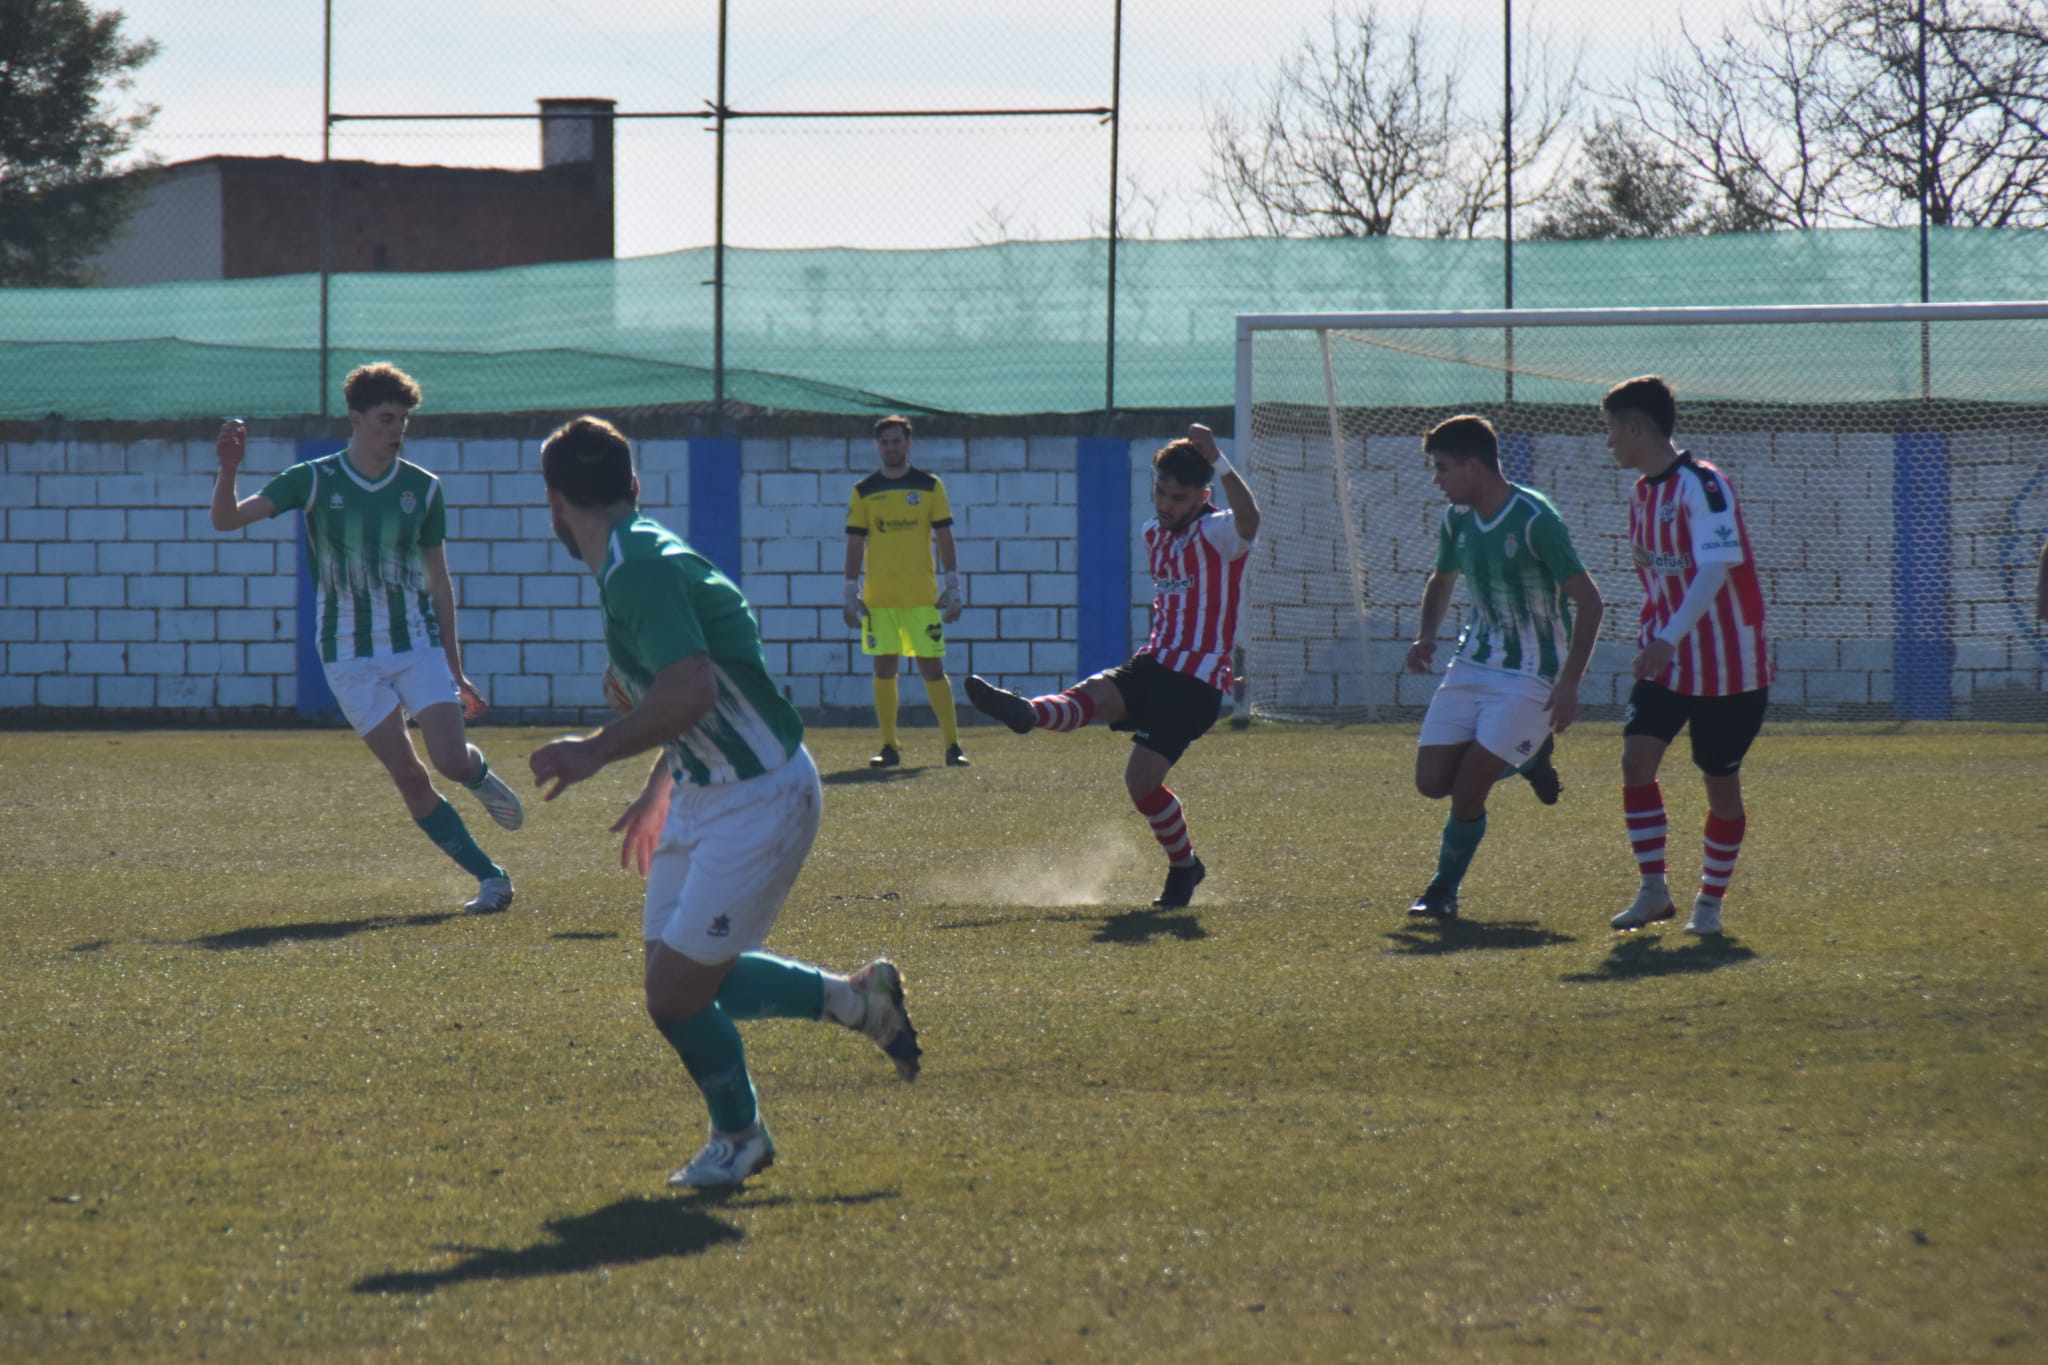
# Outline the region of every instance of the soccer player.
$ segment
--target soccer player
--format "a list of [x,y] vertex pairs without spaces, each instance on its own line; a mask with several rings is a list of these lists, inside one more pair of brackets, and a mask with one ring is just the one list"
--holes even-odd
[[608,664],[605,689],[624,714],[593,734],[555,740],[532,753],[529,767],[549,800],[615,761],[656,750],[644,787],[611,829],[624,835],[619,861],[647,877],[643,921],[645,1003],[651,1019],[699,1087],[710,1114],[711,1138],[668,1182],[675,1187],[732,1187],[772,1163],[776,1148],[760,1115],[736,1021],[775,1017],[833,1021],[863,1033],[881,1046],[905,1081],[916,1079],[922,1052],[904,1006],[901,972],[883,958],[846,977],[760,951],[817,835],[822,795],[818,772],[803,743],[803,723],[765,668],[756,619],[738,588],[667,528],[640,513],[631,446],[615,426],[583,416],[556,430],[542,446],[542,468],[554,530],[569,551],[597,575]]
[[[1251,490],[1220,450],[1209,428],[1195,423],[1185,439],[1172,441],[1154,455],[1153,516],[1141,529],[1155,590],[1150,639],[1129,661],[1058,693],[1029,699],[971,675],[965,684],[969,702],[1021,735],[1037,727],[1067,733],[1097,719],[1134,737],[1125,777],[1127,792],[1169,859],[1164,889],[1152,905],[1164,908],[1187,906],[1207,870],[1191,843],[1181,804],[1164,780],[1189,746],[1212,726],[1230,686],[1244,568],[1259,525],[1259,509]],[[1227,511],[1212,505],[1209,494],[1219,471],[1229,504]]]
[[1773,672],[1765,629],[1765,605],[1747,532],[1733,488],[1720,470],[1673,445],[1677,405],[1664,379],[1646,375],[1617,385],[1601,400],[1608,445],[1619,467],[1638,471],[1630,506],[1630,545],[1644,595],[1624,727],[1623,808],[1641,882],[1633,903],[1610,920],[1615,930],[1632,930],[1676,916],[1666,881],[1666,815],[1657,773],[1668,745],[1689,724],[1692,759],[1702,773],[1708,802],[1700,886],[1684,931],[1698,936],[1721,933],[1723,902],[1747,828],[1739,768],[1764,720]]
[[[882,742],[869,766],[883,769],[901,764],[897,728],[899,659],[905,654],[915,658],[944,741],[947,766],[965,766],[969,762],[959,743],[956,706],[944,665],[944,626],[958,621],[963,605],[950,510],[942,480],[909,464],[913,431],[907,417],[891,416],[878,420],[873,429],[880,468],[854,485],[846,522],[844,620],[861,634],[863,652],[872,658],[874,703]],[[933,549],[945,578],[941,591],[934,578]]]
[[453,586],[446,560],[446,505],[437,477],[400,456],[410,416],[423,397],[417,382],[390,363],[355,368],[343,384],[352,436],[344,451],[289,466],[248,499],[237,499],[236,475],[246,453],[246,426],[231,418],[217,435],[218,471],[211,501],[211,524],[223,533],[292,511],[302,512],[320,623],[319,651],[326,680],[348,722],[389,773],[410,815],[430,839],[479,884],[465,908],[474,912],[504,911],[514,899],[511,878],[476,842],[458,811],[436,791],[405,726],[408,714],[417,722],[435,771],[470,790],[500,827],[516,831],[524,820],[520,800],[467,738],[465,721],[481,714],[487,704],[463,671]]
[[1596,642],[1604,606],[1596,585],[1581,563],[1562,518],[1546,496],[1503,477],[1495,428],[1482,416],[1462,415],[1440,422],[1424,436],[1423,450],[1435,470],[1433,480],[1450,504],[1440,516],[1435,566],[1425,583],[1417,637],[1405,655],[1408,671],[1427,674],[1459,576],[1468,580],[1470,600],[1454,654],[1429,704],[1420,731],[1414,780],[1428,799],[1451,798],[1434,876],[1408,912],[1417,917],[1456,918],[1460,884],[1487,829],[1487,797],[1495,782],[1518,772],[1530,781],[1542,803],[1555,804],[1562,785],[1552,762],[1554,739],[1576,720],[1580,683]]

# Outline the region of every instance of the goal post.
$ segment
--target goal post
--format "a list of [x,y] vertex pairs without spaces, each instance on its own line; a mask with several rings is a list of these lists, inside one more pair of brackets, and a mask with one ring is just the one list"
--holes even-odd
[[1278,314],[1241,314],[1236,326],[1236,460],[1250,470],[1263,513],[1240,626],[1246,701],[1253,716],[1299,720],[1386,720],[1419,717],[1437,678],[1403,673],[1443,503],[1420,451],[1422,432],[1447,416],[1470,412],[1489,418],[1501,435],[1504,473],[1555,500],[1608,604],[1607,621],[1581,696],[1591,715],[1615,715],[1626,697],[1641,593],[1626,543],[1629,473],[1607,451],[1596,405],[1615,382],[1660,373],[1678,396],[1677,444],[1725,469],[1740,496],[1763,582],[1776,667],[1773,714],[1872,719],[2047,718],[2048,636],[2034,612],[2034,569],[2048,517],[2048,301],[1927,305]]

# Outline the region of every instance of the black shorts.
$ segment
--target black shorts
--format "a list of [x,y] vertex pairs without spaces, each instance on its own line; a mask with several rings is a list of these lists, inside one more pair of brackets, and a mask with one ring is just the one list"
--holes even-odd
[[1116,687],[1125,702],[1126,718],[1110,727],[1115,730],[1132,732],[1133,742],[1159,754],[1171,762],[1177,762],[1189,746],[1212,727],[1220,712],[1222,691],[1197,678],[1165,668],[1149,655],[1139,655],[1104,674]]
[[1624,713],[1624,736],[1641,734],[1657,738],[1668,745],[1689,722],[1692,756],[1695,765],[1707,776],[1726,776],[1737,772],[1750,745],[1761,729],[1768,701],[1768,688],[1721,696],[1689,696],[1648,680],[1635,682]]

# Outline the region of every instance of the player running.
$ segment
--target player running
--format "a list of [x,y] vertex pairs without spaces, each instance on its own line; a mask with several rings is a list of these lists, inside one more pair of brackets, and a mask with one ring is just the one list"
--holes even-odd
[[[1057,694],[1028,699],[970,675],[965,686],[970,703],[1022,735],[1035,728],[1072,732],[1096,719],[1134,736],[1125,776],[1128,793],[1169,859],[1165,886],[1154,907],[1186,907],[1207,869],[1192,847],[1181,804],[1164,779],[1189,746],[1213,725],[1230,684],[1244,570],[1259,524],[1259,509],[1250,489],[1219,448],[1209,428],[1195,423],[1185,439],[1168,444],[1154,455],[1153,516],[1141,529],[1155,590],[1150,639],[1129,661]],[[1208,499],[1219,470],[1230,508],[1218,509]]]
[[1703,775],[1708,804],[1700,888],[1683,930],[1696,936],[1721,933],[1723,901],[1747,829],[1739,766],[1763,724],[1773,672],[1765,630],[1765,606],[1750,543],[1733,488],[1719,469],[1674,447],[1675,399],[1664,379],[1646,375],[1617,385],[1601,400],[1608,445],[1620,467],[1638,471],[1630,506],[1630,545],[1645,595],[1624,725],[1623,796],[1625,820],[1641,880],[1634,903],[1610,920],[1615,930],[1632,930],[1676,916],[1666,881],[1666,815],[1657,773],[1665,752],[1681,728],[1690,725],[1692,759]]
[[[879,752],[869,760],[873,768],[895,767],[901,763],[897,729],[899,660],[905,654],[915,658],[944,741],[947,766],[966,766],[969,761],[959,744],[956,705],[944,667],[945,642],[943,626],[958,621],[963,604],[949,504],[942,480],[909,464],[913,433],[908,418],[890,415],[875,422],[874,436],[881,467],[854,486],[846,523],[844,617],[847,625],[861,632],[862,650],[872,658],[874,703],[881,736]],[[933,548],[946,584],[940,591],[934,577]],[[867,584],[860,583],[864,561]]]
[[777,1150],[760,1115],[736,1021],[770,1018],[829,1020],[863,1033],[881,1046],[906,1081],[917,1078],[922,1050],[904,1008],[902,975],[884,958],[847,977],[760,951],[816,837],[822,796],[817,769],[803,744],[803,723],[765,668],[756,617],[736,586],[668,529],[639,512],[631,446],[616,427],[584,416],[551,433],[541,450],[549,507],[557,537],[597,575],[608,666],[605,691],[627,709],[591,736],[561,738],[533,752],[530,768],[549,801],[614,761],[657,749],[644,787],[611,829],[624,835],[619,861],[647,878],[643,913],[644,987],[647,1012],[698,1086],[710,1113],[711,1134],[703,1148],[668,1180],[676,1187],[730,1187],[772,1164]]
[[224,423],[217,438],[218,471],[211,501],[211,525],[224,533],[295,510],[304,516],[307,552],[318,602],[319,650],[325,678],[344,716],[387,771],[420,829],[479,884],[465,908],[476,913],[502,911],[513,902],[513,885],[506,871],[479,848],[459,813],[436,790],[405,728],[408,714],[417,721],[435,770],[472,791],[499,826],[516,831],[524,819],[519,797],[492,772],[481,750],[467,741],[465,724],[488,705],[463,672],[452,580],[446,562],[446,504],[437,477],[400,457],[410,413],[421,401],[421,389],[409,375],[387,363],[353,369],[343,384],[352,436],[344,451],[287,467],[250,498],[237,500],[235,476],[246,454],[247,428],[237,419]]
[[1455,654],[1428,706],[1420,731],[1415,781],[1425,798],[1451,798],[1434,877],[1408,910],[1414,917],[1456,918],[1460,884],[1487,829],[1487,796],[1495,782],[1520,771],[1546,805],[1556,803],[1562,785],[1551,760],[1556,735],[1576,720],[1581,677],[1594,649],[1604,608],[1597,586],[1582,565],[1556,507],[1539,492],[1508,481],[1501,472],[1496,432],[1485,418],[1467,415],[1446,419],[1424,436],[1423,449],[1435,468],[1434,482],[1451,504],[1441,515],[1435,566],[1425,584],[1417,638],[1406,653],[1408,671],[1427,674],[1457,580],[1468,579],[1470,600]]

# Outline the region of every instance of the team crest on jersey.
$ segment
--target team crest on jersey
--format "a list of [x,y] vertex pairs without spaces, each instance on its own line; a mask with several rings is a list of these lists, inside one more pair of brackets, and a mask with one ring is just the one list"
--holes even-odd
[[1670,523],[1675,521],[1678,511],[1678,505],[1675,501],[1667,503],[1660,508],[1658,513],[1659,521],[1665,523]]
[[1503,552],[1506,559],[1511,559],[1515,557],[1518,547],[1518,543],[1515,535],[1509,534],[1504,539],[1504,548]]
[[916,506],[920,504],[921,496],[918,492],[910,492],[905,494],[905,500],[907,505]]
[[416,505],[415,494],[409,490],[401,494],[400,503],[401,509],[404,514],[410,515],[415,511]]
[[331,494],[328,506],[332,510],[338,510],[342,508],[344,504],[343,496],[338,492]]

